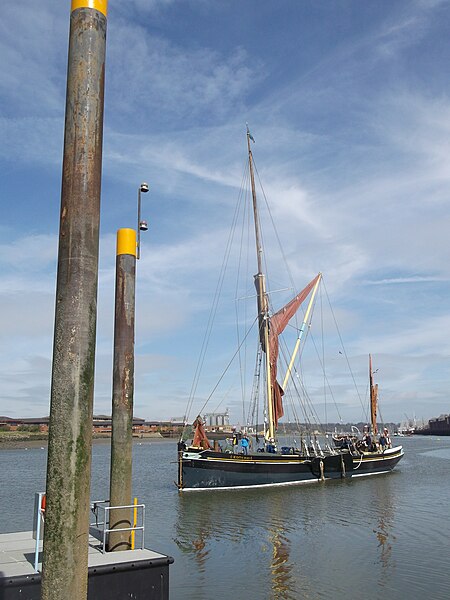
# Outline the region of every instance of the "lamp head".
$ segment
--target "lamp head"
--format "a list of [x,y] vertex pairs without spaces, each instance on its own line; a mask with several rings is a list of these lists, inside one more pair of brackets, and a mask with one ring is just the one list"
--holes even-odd
[[139,229],[142,231],[147,231],[148,229],[148,225],[147,221],[143,220],[139,222]]
[[147,193],[149,191],[149,187],[148,183],[144,182],[140,184],[140,189],[139,187],[140,192],[145,193]]

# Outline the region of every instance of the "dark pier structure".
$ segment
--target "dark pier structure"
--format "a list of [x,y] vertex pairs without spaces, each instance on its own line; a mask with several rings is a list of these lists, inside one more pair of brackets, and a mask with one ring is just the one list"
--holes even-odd
[[[88,546],[88,581],[87,596],[88,600],[122,600],[127,597],[139,600],[167,600],[169,596],[169,565],[174,561],[170,557],[145,549],[106,553],[102,553],[101,544],[95,537],[90,536]],[[0,534],[0,600],[41,600],[41,572],[34,570],[33,560],[35,549],[35,541],[32,536],[32,532],[20,532],[8,534]],[[42,549],[42,541],[38,548]],[[42,568],[39,562],[38,569]]]

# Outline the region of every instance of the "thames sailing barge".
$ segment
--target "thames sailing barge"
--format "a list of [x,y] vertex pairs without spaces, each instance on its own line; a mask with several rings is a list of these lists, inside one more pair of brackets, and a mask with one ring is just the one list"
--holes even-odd
[[[278,420],[284,415],[283,402],[284,390],[291,375],[302,335],[308,328],[316,294],[322,278],[320,273],[299,293],[282,308],[271,315],[269,308],[269,297],[266,288],[266,278],[263,272],[263,252],[255,184],[253,159],[250,141],[254,141],[247,127],[248,162],[257,258],[257,273],[254,277],[257,300],[257,317],[259,345],[258,353],[263,373],[265,397],[265,430],[262,435],[263,445],[255,451],[238,453],[234,448],[224,450],[211,446],[200,415],[195,421],[193,440],[191,446],[180,440],[178,447],[178,487],[180,491],[222,488],[239,488],[296,484],[387,472],[393,469],[403,455],[402,447],[388,449],[383,453],[360,448],[335,448],[325,443],[322,447],[317,439],[302,440],[299,446],[279,446],[277,435]],[[282,386],[278,380],[279,337],[302,304],[309,299],[300,330]]]

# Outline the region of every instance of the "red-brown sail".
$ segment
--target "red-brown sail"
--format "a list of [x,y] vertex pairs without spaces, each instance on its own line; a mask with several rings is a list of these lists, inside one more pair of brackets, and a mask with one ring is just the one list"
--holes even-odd
[[193,425],[194,429],[193,446],[205,449],[211,449],[211,445],[207,437],[204,427],[203,422],[200,416],[198,416]]
[[302,303],[308,296],[315,285],[320,275],[317,275],[304,289],[287,304],[270,318],[269,333],[269,345],[270,367],[273,395],[274,421],[276,426],[284,413],[282,399],[284,391],[276,379],[277,375],[277,364],[279,344],[278,337],[283,331]]

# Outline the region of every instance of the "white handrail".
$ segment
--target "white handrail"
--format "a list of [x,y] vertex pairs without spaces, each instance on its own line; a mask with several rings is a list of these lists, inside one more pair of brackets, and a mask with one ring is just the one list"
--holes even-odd
[[46,496],[45,492],[41,492],[37,494],[38,496],[38,503],[36,519],[36,537],[35,552],[34,569],[36,573],[38,572],[39,556],[39,545],[41,534],[41,522],[44,523],[45,505],[45,500],[44,500]]
[[[96,527],[100,530],[103,525],[102,549],[102,553],[106,553],[106,542],[107,534],[111,532],[128,531],[133,532],[138,531],[142,531],[141,549],[145,549],[145,504],[137,504],[118,506],[108,506],[110,500],[104,500],[102,501],[98,501],[91,503],[91,509],[96,517],[96,522],[90,525]],[[138,513],[140,512],[141,518],[140,520],[141,524],[123,528],[117,528],[109,529],[109,511],[117,509],[141,509]],[[98,523],[97,514],[97,510],[104,510],[104,520]]]

